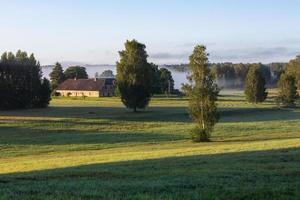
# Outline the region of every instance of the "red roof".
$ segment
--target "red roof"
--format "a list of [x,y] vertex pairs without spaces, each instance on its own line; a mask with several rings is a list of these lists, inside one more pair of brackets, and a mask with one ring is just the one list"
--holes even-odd
[[78,80],[72,79],[68,79],[58,86],[57,90],[71,90],[90,91],[100,91],[105,85],[105,80],[101,79],[96,79],[98,80],[92,79],[76,79]]

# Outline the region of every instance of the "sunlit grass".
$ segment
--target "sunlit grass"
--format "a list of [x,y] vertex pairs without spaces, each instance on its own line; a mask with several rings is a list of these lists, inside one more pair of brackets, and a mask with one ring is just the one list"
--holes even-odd
[[[278,198],[297,199],[300,195],[297,189],[300,185],[300,110],[278,109],[271,98],[264,104],[254,105],[246,102],[241,92],[231,92],[222,94],[218,102],[221,118],[212,135],[212,142],[196,144],[191,142],[189,132],[193,126],[187,114],[187,99],[158,97],[154,98],[147,109],[135,114],[123,106],[118,98],[93,98],[81,99],[55,98],[48,109],[38,109],[18,111],[0,111],[0,196],[4,199],[33,198],[38,196],[42,199],[180,199],[227,199],[232,196],[241,199],[274,199]],[[248,185],[242,184],[249,181]]]

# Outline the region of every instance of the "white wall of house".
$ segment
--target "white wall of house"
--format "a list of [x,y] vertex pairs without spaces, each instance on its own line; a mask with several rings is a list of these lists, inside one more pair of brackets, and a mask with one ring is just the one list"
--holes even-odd
[[60,93],[61,96],[69,97],[67,96],[74,97],[84,97],[82,96],[89,97],[100,97],[100,92],[98,91],[82,91],[66,90],[56,90],[57,93]]

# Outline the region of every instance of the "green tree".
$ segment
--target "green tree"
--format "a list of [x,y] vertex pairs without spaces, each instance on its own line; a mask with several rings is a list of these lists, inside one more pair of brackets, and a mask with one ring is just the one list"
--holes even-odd
[[[44,87],[43,93],[49,95],[50,95],[49,89],[44,89],[48,86],[43,83],[42,78],[42,73],[39,62],[37,62],[33,54],[28,57],[27,53],[19,50],[16,54],[16,57],[12,52],[5,53],[1,56],[0,69],[0,91],[1,95],[0,102],[0,109],[16,109],[29,108],[40,107],[41,99],[41,91]],[[48,104],[50,100],[44,99],[44,104]]]
[[245,80],[248,72],[248,68],[245,64],[239,63],[241,64],[235,64],[234,67],[235,72],[236,76],[235,85],[236,88],[243,88],[245,85]]
[[65,79],[87,79],[88,77],[88,73],[87,75],[86,68],[84,67],[76,66],[73,66],[69,67],[65,70],[64,75]]
[[298,56],[294,59],[289,62],[286,66],[286,73],[294,76],[296,80],[296,83],[299,90],[300,88],[300,55]]
[[152,94],[161,94],[162,89],[161,78],[161,71],[160,71],[158,66],[152,63],[149,65],[151,65],[152,73],[152,90],[151,88]]
[[295,106],[295,102],[297,98],[298,97],[296,84],[295,77],[286,73],[282,73],[282,74],[278,83],[279,93],[278,99],[278,103],[286,107],[293,107]]
[[206,47],[198,44],[195,48],[190,58],[190,63],[189,65],[191,74],[188,76],[189,84],[184,85],[185,92],[189,98],[189,113],[192,119],[196,123],[196,127],[192,130],[192,137],[193,141],[198,142],[205,142],[210,140],[210,135],[212,131],[215,124],[217,123],[218,119],[217,107],[216,102],[219,91],[218,87],[214,82],[214,77],[210,70],[208,56],[206,52]]
[[259,64],[253,64],[249,69],[246,79],[246,83],[245,94],[248,101],[252,103],[257,103],[265,101],[268,93],[266,91],[265,83],[265,79],[262,73],[262,71]]
[[60,84],[65,80],[63,69],[60,63],[57,62],[52,70],[53,71],[49,74],[51,82],[51,86],[52,90],[55,90],[58,86]]
[[173,92],[174,88],[174,81],[172,75],[172,74],[168,69],[164,68],[161,68],[159,69],[160,73],[160,81],[161,89],[161,93],[166,94],[171,94]]
[[51,86],[49,80],[45,78],[43,78],[41,85],[38,91],[38,98],[36,102],[35,107],[40,108],[46,108],[48,106],[51,99]]
[[100,78],[114,78],[115,77],[112,70],[106,70],[102,72],[100,76]]
[[145,49],[146,47],[145,45],[140,43],[135,40],[129,41],[127,40],[125,44],[125,50],[119,52],[120,60],[117,64],[117,77],[116,75],[117,84],[121,99],[125,106],[132,109],[135,113],[139,109],[145,108],[148,104],[150,100],[151,96],[152,84],[152,70],[151,66],[147,61],[148,56]]

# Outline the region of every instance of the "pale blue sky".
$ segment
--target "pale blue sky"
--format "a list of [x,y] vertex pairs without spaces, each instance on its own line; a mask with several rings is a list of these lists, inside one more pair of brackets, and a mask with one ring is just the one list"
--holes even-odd
[[188,58],[195,44],[200,43],[207,45],[208,50],[211,54],[210,58],[212,62],[230,61],[235,62],[258,62],[287,61],[300,53],[300,1],[296,0],[181,0],[151,0],[147,1],[137,0],[53,0],[49,1],[33,0],[0,0],[1,9],[0,16],[1,29],[0,34],[0,51],[14,51],[20,49],[35,53],[42,64],[51,64],[57,61],[74,61],[93,64],[114,64],[118,58],[118,51],[122,49],[126,39],[135,39],[146,44],[150,60],[159,64],[187,62]]

